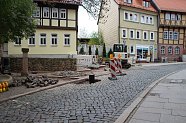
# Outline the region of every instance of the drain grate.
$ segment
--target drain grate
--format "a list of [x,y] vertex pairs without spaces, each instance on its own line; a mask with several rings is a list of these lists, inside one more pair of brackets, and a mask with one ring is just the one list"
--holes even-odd
[[177,84],[183,83],[183,80],[172,80],[168,83],[172,83]]

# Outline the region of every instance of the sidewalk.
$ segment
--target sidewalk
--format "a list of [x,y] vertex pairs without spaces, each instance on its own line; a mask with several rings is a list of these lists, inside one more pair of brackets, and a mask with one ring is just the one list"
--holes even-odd
[[129,123],[186,123],[186,69],[171,75],[161,80],[160,81],[157,86],[156,86],[151,90],[149,89],[145,90],[146,92],[140,95],[142,100],[139,100],[139,98],[136,99],[127,110],[128,111],[124,111],[122,115],[118,118],[116,122],[119,123],[124,123],[122,122]]

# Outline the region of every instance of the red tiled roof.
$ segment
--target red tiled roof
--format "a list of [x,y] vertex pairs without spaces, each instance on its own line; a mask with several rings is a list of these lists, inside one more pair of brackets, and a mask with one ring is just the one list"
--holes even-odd
[[178,12],[186,12],[186,0],[154,0],[155,4],[157,5],[160,10],[177,11]]
[[[124,3],[124,0],[115,0],[118,5],[127,6],[136,8],[140,8],[141,9],[150,11],[157,12],[155,8],[150,4],[150,6],[148,7],[144,7],[143,4],[143,0],[132,0],[132,4],[130,4]],[[147,0],[145,1],[149,1],[151,0]]]

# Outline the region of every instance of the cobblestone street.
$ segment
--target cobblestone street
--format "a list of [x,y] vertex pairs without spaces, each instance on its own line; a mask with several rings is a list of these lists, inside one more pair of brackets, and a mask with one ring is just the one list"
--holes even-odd
[[97,78],[103,80],[94,84],[70,84],[62,86],[52,89],[39,92],[29,95],[21,97],[15,99],[0,103],[0,122],[6,123],[13,122],[17,123],[21,123],[25,122],[30,123],[34,122],[35,123],[39,122],[66,123],[113,123],[122,113],[125,109],[138,95],[141,92],[150,84],[156,80],[168,74],[176,71],[181,70],[186,68],[186,64],[180,64],[178,65],[157,66],[151,67],[133,67],[127,70],[127,75],[118,77],[118,80],[112,81],[108,80],[108,75],[98,77]]

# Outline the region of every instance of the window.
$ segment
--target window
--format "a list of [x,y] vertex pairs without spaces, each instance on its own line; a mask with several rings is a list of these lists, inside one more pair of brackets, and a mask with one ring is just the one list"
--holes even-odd
[[178,32],[174,32],[174,38],[172,39],[177,40],[178,40],[178,37],[179,33]]
[[52,18],[58,18],[58,9],[56,8],[52,8]]
[[145,23],[145,16],[141,16],[141,23]]
[[66,9],[60,9],[60,18],[62,19],[66,19]]
[[165,19],[168,20],[170,20],[170,13],[166,13],[165,15]]
[[164,39],[168,39],[168,31],[164,31],[163,36]]
[[169,31],[169,39],[172,40],[173,38],[173,31]]
[[181,15],[179,14],[176,15],[176,20],[180,21],[181,19]]
[[46,45],[46,34],[40,34],[40,45]]
[[180,49],[181,48],[177,47],[175,49],[175,54],[178,54],[176,55],[180,54]]
[[57,40],[58,42],[57,35],[58,34],[52,34],[51,37],[51,44],[53,45],[57,45]]
[[176,20],[176,18],[175,14],[171,14],[171,20]]
[[130,49],[131,53],[134,53],[134,47],[132,45]]
[[125,14],[125,20],[129,20],[129,15],[126,11]]
[[144,40],[148,40],[148,38],[147,31],[144,31],[143,34],[143,38]]
[[168,47],[168,54],[172,54],[172,47],[170,47],[172,46]]
[[122,32],[122,38],[127,38],[127,29],[123,29]]
[[31,45],[35,45],[35,34],[34,34],[30,36],[28,40],[28,44]]
[[125,3],[131,4],[132,2],[132,0],[124,0]]
[[134,30],[130,30],[130,38],[133,39],[134,39]]
[[137,14],[134,14],[133,19],[136,23],[138,21]]
[[142,39],[140,38],[141,36],[140,32],[142,31],[138,30],[136,32],[136,39]]
[[64,45],[65,45],[69,46],[70,44],[70,35],[69,34],[65,34],[64,37]]
[[149,22],[149,17],[147,15],[146,20],[147,25]]
[[153,24],[153,17],[150,17],[150,24]]
[[33,17],[40,17],[40,7],[36,7],[36,8],[33,12]]
[[154,40],[154,32],[150,32],[150,40]]
[[163,45],[161,48],[161,54],[165,54],[165,47]]
[[49,18],[49,7],[43,7],[43,17],[45,18]]
[[144,0],[143,3],[144,8],[145,7],[149,7],[150,3],[149,2]]
[[133,20],[133,16],[130,12],[130,20],[132,21]]
[[21,45],[21,38],[17,37],[16,37],[14,41],[14,44],[17,45]]

